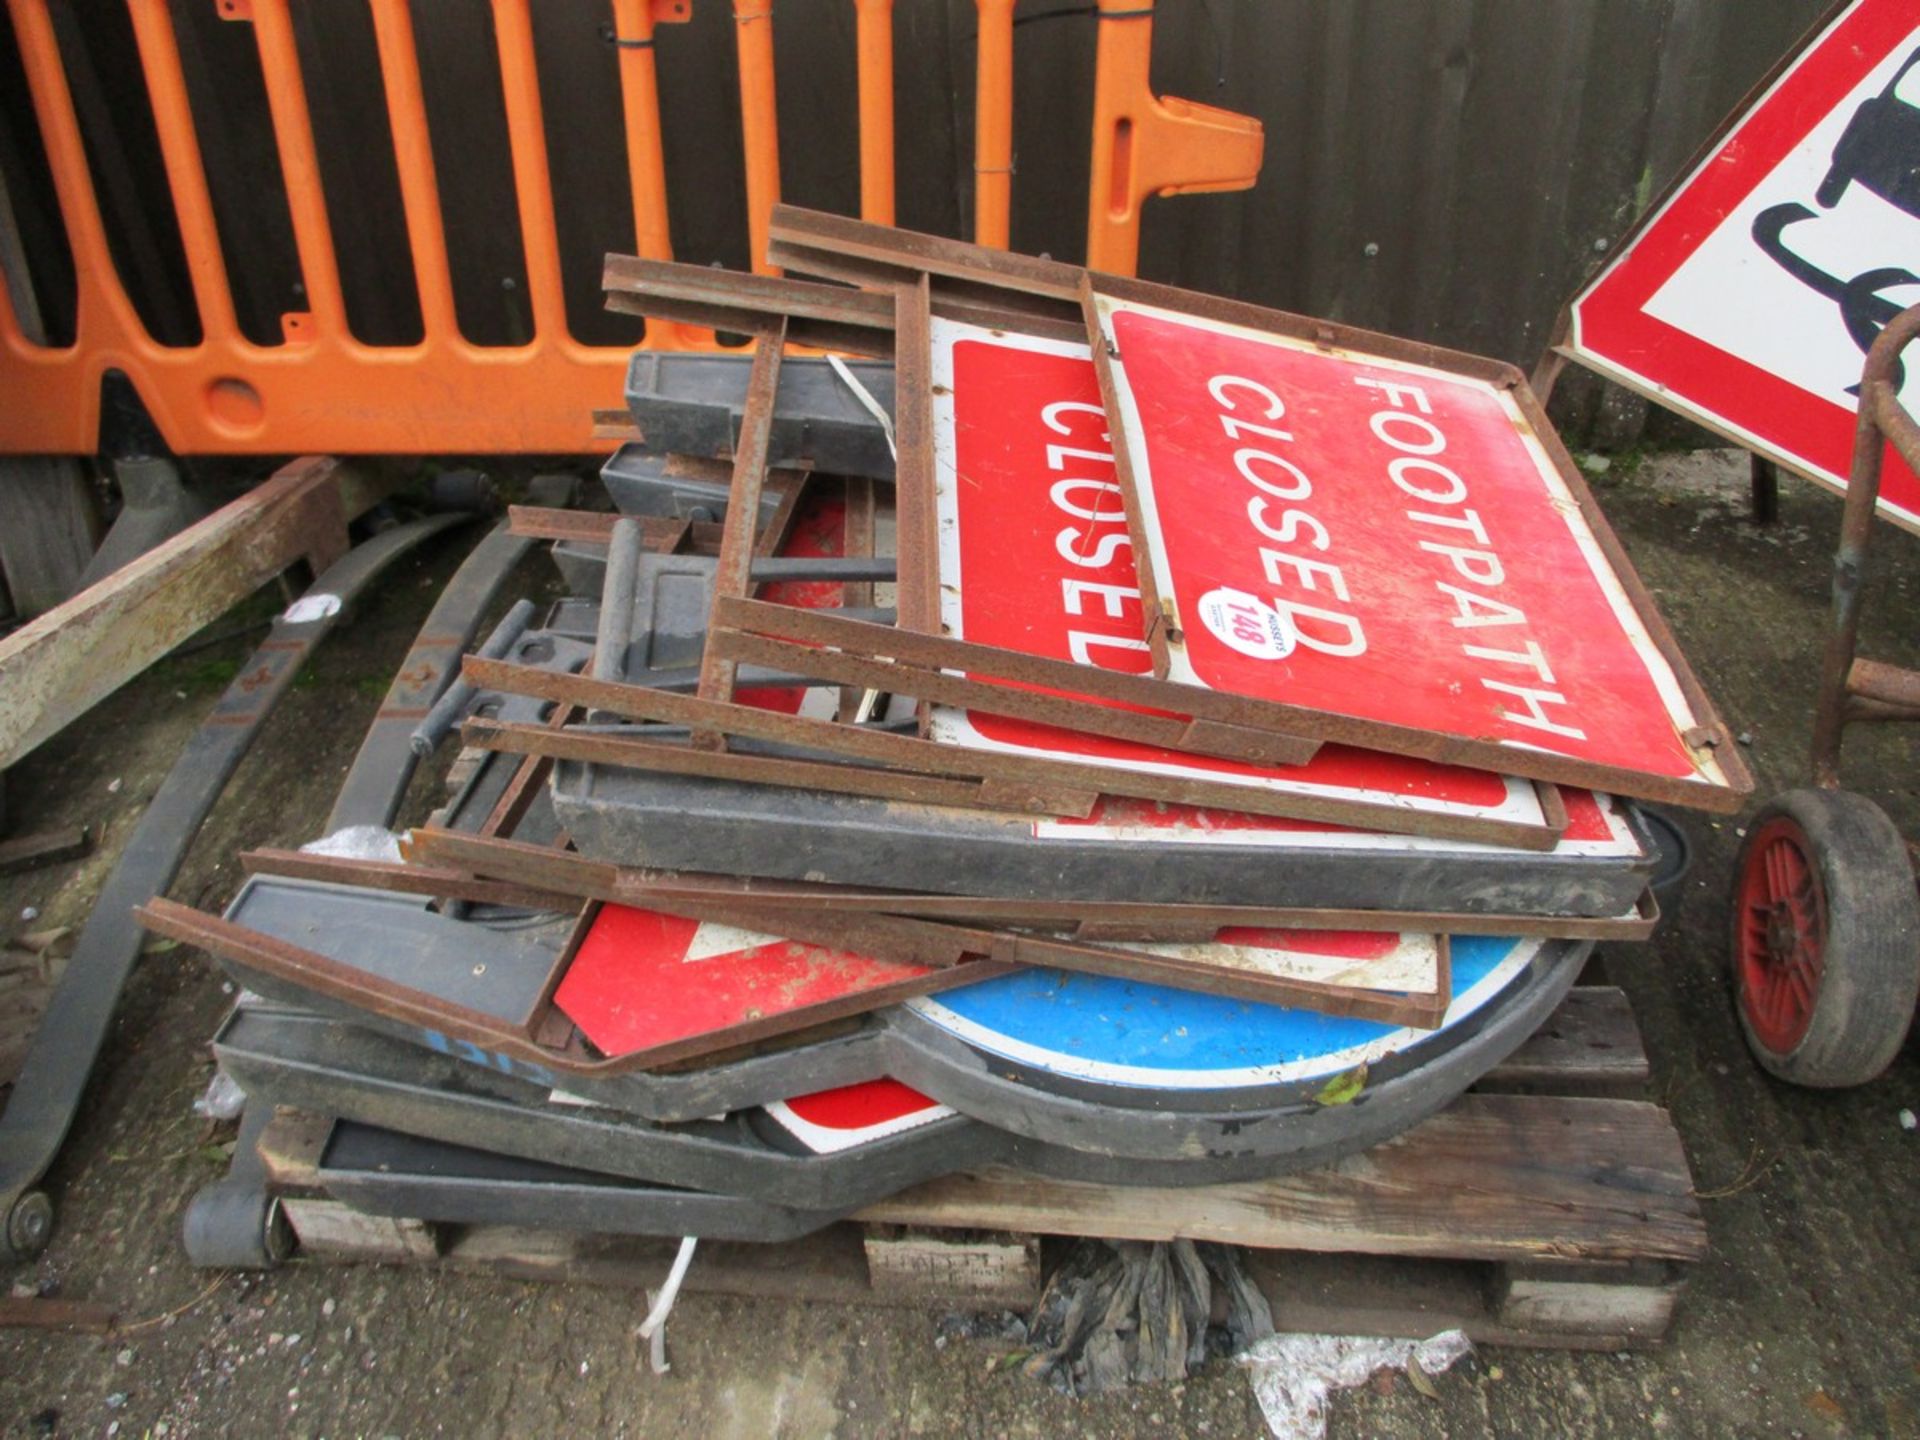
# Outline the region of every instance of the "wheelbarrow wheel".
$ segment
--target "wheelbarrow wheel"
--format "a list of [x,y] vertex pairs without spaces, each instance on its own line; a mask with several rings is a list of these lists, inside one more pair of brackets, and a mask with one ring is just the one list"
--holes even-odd
[[1897,1055],[1911,1023],[1920,986],[1920,903],[1904,841],[1886,814],[1864,796],[1806,788],[1781,796],[1759,811],[1750,828],[1737,863],[1730,932],[1737,1011],[1750,1048],[1764,1069],[1801,1087],[1840,1088],[1863,1084],[1879,1075]]

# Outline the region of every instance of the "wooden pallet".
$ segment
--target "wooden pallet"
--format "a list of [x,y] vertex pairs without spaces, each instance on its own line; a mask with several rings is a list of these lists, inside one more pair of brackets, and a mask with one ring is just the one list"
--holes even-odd
[[[1049,1180],[1001,1169],[948,1177],[896,1195],[817,1235],[781,1246],[703,1244],[686,1288],[713,1293],[835,1302],[1021,1308],[1036,1297],[1042,1273],[1041,1236],[1160,1240],[1182,1236],[1245,1246],[1282,1329],[1422,1337],[1455,1325],[1481,1343],[1608,1349],[1652,1344],[1666,1333],[1689,1266],[1705,1256],[1708,1238],[1679,1136],[1666,1110],[1642,1098],[1650,1072],[1637,1027],[1622,991],[1596,984],[1578,988],[1534,1038],[1452,1107],[1408,1133],[1330,1167],[1265,1181],[1176,1190],[1122,1188]],[[363,1215],[324,1195],[316,1171],[328,1121],[283,1110],[260,1142],[271,1182],[307,1256],[429,1265],[507,1277],[640,1287],[659,1283],[673,1242],[490,1226],[447,1226]]]

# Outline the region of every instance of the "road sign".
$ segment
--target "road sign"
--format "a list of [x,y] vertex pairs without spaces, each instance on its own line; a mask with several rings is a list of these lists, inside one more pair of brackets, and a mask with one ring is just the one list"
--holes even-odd
[[[1833,12],[1731,122],[1571,306],[1558,351],[1833,489],[1844,489],[1850,468],[1863,354],[1889,319],[1920,297],[1920,18],[1910,0],[1858,0]],[[1890,451],[1882,482],[1880,512],[1909,529],[1920,530],[1920,478]],[[1907,373],[1900,394],[1910,409],[1920,405],[1920,380]]]
[[[1141,628],[1140,594],[1096,377],[1087,346],[993,332],[935,318],[933,332],[941,616],[948,635],[1012,650],[1140,675],[1151,665]],[[1531,781],[1431,761],[1328,744],[1304,766],[1267,767],[1171,750],[945,705],[933,710],[931,735],[949,744],[1228,783],[1254,790],[1344,801],[1422,816],[1486,818],[1525,827],[1555,826]]]
[[554,995],[555,1003],[605,1056],[619,1058],[695,1036],[709,1035],[771,1014],[803,1011],[928,978],[928,967],[882,961],[715,923],[696,921],[610,903],[600,908]]
[[828,1154],[850,1150],[918,1128],[956,1113],[950,1108],[890,1078],[881,1078],[767,1103],[764,1111],[784,1130],[813,1153]]
[[[904,1011],[969,1045],[1051,1076],[1106,1085],[1175,1091],[1253,1089],[1326,1077],[1425,1047],[1438,1048],[1435,1031],[1325,1015],[1290,1007],[1264,1005],[1108,978],[1034,969],[908,1002]],[[1438,1030],[1443,1033],[1468,1023],[1515,981],[1538,954],[1555,950],[1556,941],[1455,936],[1451,940],[1453,999]]]
[[1279,315],[1261,329],[1101,295],[1094,297],[1104,339],[1121,485],[1148,564],[1147,636],[1171,681],[1317,717],[1318,734],[1384,749],[1472,760],[1558,780],[1723,810],[1736,806],[1745,778],[1737,758],[1715,753],[1724,735],[1568,459],[1510,368],[1461,356],[1423,364],[1432,351],[1385,337],[1356,337],[1344,348]]

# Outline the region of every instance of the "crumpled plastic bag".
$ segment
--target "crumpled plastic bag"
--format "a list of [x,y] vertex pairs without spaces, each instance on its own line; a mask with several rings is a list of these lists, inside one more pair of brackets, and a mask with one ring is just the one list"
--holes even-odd
[[1323,1440],[1327,1432],[1327,1405],[1333,1391],[1361,1386],[1382,1368],[1404,1370],[1412,1359],[1427,1376],[1442,1373],[1473,1350],[1465,1332],[1453,1328],[1423,1341],[1315,1334],[1275,1334],[1255,1342],[1235,1358],[1251,1371],[1251,1385],[1275,1440]]
[[301,846],[302,853],[369,861],[397,861],[401,859],[398,836],[384,827],[375,824],[346,827]]

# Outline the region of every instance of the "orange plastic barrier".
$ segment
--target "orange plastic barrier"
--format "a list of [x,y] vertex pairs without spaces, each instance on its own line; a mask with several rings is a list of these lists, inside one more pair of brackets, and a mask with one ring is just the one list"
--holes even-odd
[[[213,0],[223,18],[253,27],[309,308],[282,317],[283,343],[256,345],[239,328],[168,0],[127,0],[203,334],[197,345],[160,345],[145,329],[116,271],[46,0],[7,0],[77,275],[75,342],[58,348],[30,341],[0,284],[0,453],[91,453],[97,446],[101,376],[111,368],[125,372],[178,453],[578,453],[608,448],[591,436],[591,409],[618,406],[628,348],[579,344],[568,332],[529,0],[491,0],[534,338],[520,346],[475,346],[460,334],[409,0],[367,0],[376,38],[423,336],[409,346],[367,346],[350,333],[289,0]],[[1087,251],[1095,267],[1131,274],[1137,253],[1140,203],[1147,195],[1250,187],[1261,164],[1261,126],[1249,118],[1149,93],[1152,0],[1101,0]],[[1013,0],[977,0],[980,35],[977,81],[976,240],[1004,247],[1012,202]],[[780,189],[774,70],[775,0],[733,0],[752,253],[763,267],[767,221]],[[894,203],[892,0],[850,0],[856,10],[862,218],[891,223]],[[623,43],[619,67],[637,245],[644,257],[672,258],[655,50]],[[694,0],[608,0],[615,35],[650,42],[656,25],[688,20]],[[709,331],[653,323],[646,344],[657,349],[713,349]]]

